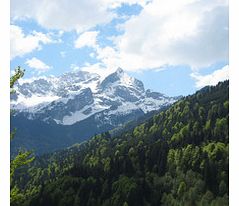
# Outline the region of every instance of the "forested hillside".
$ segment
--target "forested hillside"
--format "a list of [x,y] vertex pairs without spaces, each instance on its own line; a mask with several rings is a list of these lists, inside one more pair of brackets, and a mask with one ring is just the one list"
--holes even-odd
[[221,82],[216,86],[206,87],[194,94],[186,97],[175,103],[168,109],[154,116],[131,131],[112,138],[108,132],[101,135],[94,136],[91,140],[63,151],[39,157],[29,166],[19,169],[14,179],[15,195],[11,205],[32,206],[98,206],[157,206],[161,205],[178,206],[210,205],[221,206],[228,205],[228,162],[229,156],[228,152],[229,132],[229,97],[228,93],[229,81]]

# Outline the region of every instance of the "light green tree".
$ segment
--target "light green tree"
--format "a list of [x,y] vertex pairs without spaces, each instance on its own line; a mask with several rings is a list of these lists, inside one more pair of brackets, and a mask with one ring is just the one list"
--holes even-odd
[[[13,178],[16,170],[24,165],[28,164],[34,160],[34,157],[31,151],[19,151],[17,155],[10,161],[10,182],[11,186],[10,197],[11,203],[14,202],[20,202],[23,197],[16,185],[14,187],[13,184]],[[18,79],[20,79],[24,74],[24,70],[21,69],[19,65],[15,70],[15,74],[14,75],[10,77],[10,92],[11,94],[15,93],[14,86],[14,85]],[[16,132],[16,128],[15,130],[14,128],[10,135],[10,139],[12,140],[13,139]]]

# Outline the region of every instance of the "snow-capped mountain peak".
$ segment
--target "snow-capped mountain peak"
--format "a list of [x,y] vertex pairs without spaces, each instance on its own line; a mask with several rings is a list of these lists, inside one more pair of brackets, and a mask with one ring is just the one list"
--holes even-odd
[[11,107],[28,117],[30,119],[39,119],[48,122],[54,121],[58,124],[70,125],[83,120],[94,116],[96,119],[100,117],[99,121],[103,124],[117,124],[114,119],[120,116],[130,115],[132,113],[146,113],[150,111],[159,109],[172,103],[177,100],[157,92],[152,92],[149,90],[145,90],[142,82],[130,76],[119,67],[116,71],[110,74],[102,80],[100,75],[83,71],[72,72],[66,73],[58,77],[41,77],[30,80],[21,80],[16,85],[16,93],[11,98]]
[[119,67],[118,67],[116,71],[116,73],[120,74],[124,73],[123,69]]
[[123,71],[123,69],[119,68],[115,71],[115,72],[109,75],[102,81],[100,85],[101,89],[107,89],[111,87],[119,86],[123,86],[136,88],[142,91],[144,91],[144,87],[142,82],[141,81],[129,76],[128,74]]

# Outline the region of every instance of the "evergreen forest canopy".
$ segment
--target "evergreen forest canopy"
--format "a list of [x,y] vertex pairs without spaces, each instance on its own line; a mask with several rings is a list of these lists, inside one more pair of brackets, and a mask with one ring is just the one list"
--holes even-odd
[[192,95],[183,98],[165,110],[129,131],[112,138],[108,132],[95,136],[86,142],[61,151],[39,157],[29,165],[18,169],[13,181],[13,187],[19,188],[13,206],[120,206],[156,206],[160,205],[175,206],[212,206],[221,206],[228,205],[228,170],[229,156],[228,151],[229,143],[229,81],[224,81],[215,86],[206,87]]

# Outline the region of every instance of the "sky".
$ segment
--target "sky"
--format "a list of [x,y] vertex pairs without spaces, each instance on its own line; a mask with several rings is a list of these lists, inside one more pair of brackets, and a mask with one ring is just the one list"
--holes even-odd
[[25,0],[23,5],[22,0],[11,0],[11,24],[10,28],[11,50],[11,72],[19,65],[26,70],[24,78],[30,78],[38,76],[60,75],[66,72],[81,70],[98,73],[105,76],[120,67],[130,75],[143,81],[145,88],[160,92],[170,96],[174,96],[192,94],[197,90],[207,85],[213,85],[228,78],[228,1],[222,0],[213,0],[209,1],[201,0],[93,0],[43,0],[39,1],[33,0]]

